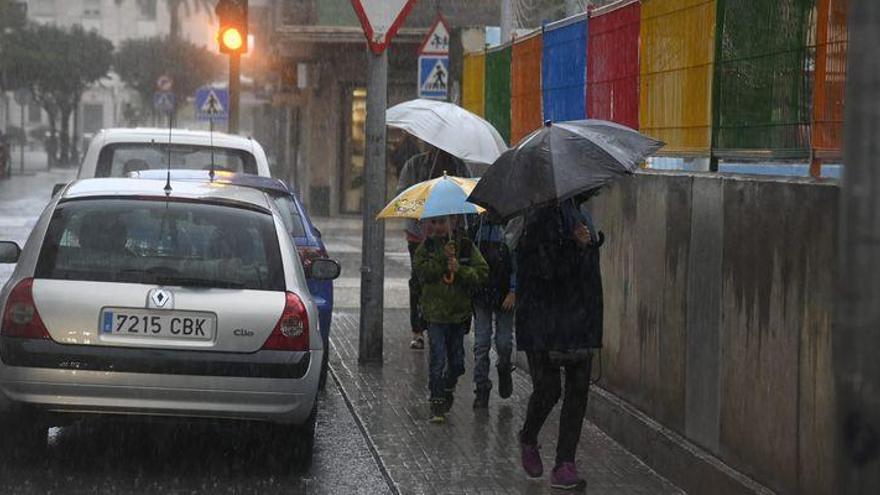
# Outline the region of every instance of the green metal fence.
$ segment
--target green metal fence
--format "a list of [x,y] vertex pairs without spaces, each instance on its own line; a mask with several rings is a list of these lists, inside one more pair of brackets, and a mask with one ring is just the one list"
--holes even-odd
[[810,17],[815,0],[717,0],[717,20],[713,115],[713,150],[720,157],[757,155],[781,158],[800,158],[809,156],[811,112],[811,68],[813,61]]
[[511,105],[510,78],[511,46],[507,45],[502,48],[490,50],[486,53],[485,70],[485,118],[494,125],[506,142],[510,142],[510,113]]

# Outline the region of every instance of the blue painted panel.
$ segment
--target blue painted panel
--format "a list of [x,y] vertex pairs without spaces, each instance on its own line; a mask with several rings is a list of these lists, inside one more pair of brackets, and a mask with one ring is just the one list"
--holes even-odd
[[544,120],[560,121],[586,119],[586,85],[588,24],[587,19],[585,19],[557,28],[547,29],[543,35],[542,77]]

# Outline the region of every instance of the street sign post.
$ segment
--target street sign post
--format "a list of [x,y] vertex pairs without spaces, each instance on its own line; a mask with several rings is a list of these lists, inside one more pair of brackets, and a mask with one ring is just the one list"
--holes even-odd
[[164,113],[171,113],[175,108],[176,101],[175,100],[175,93],[168,91],[158,91],[154,93],[153,101],[154,107],[157,111]]
[[430,98],[444,101],[448,99],[449,73],[449,29],[443,17],[439,13],[428,33],[424,39],[419,49],[418,72],[418,94],[420,98]]
[[415,4],[415,0],[351,0],[352,5],[362,25],[370,49],[377,55],[383,53],[410,11]]
[[438,15],[427,35],[424,39],[418,51],[420,55],[449,55],[449,49],[450,35],[448,26],[442,15]]
[[204,87],[197,90],[195,97],[195,119],[203,121],[228,120],[229,115],[229,94],[227,90],[223,89],[208,87]]
[[157,79],[156,88],[159,91],[167,92],[173,90],[173,81],[170,76],[166,75],[162,75]]
[[352,5],[362,25],[371,53],[368,59],[368,78],[365,131],[366,137],[365,164],[365,186],[363,204],[363,248],[361,272],[361,290],[359,332],[359,362],[382,362],[383,347],[384,271],[384,254],[385,232],[384,224],[374,219],[384,205],[386,190],[386,131],[385,112],[387,105],[387,73],[388,61],[386,49],[388,45],[414,4],[416,0],[351,0]]
[[418,94],[420,98],[429,98],[433,99],[446,100],[448,95],[448,67],[449,61],[448,56],[424,55],[419,57],[419,62],[418,75],[419,83]]

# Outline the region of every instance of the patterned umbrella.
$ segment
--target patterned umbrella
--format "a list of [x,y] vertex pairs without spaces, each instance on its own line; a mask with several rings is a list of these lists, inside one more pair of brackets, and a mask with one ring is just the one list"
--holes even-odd
[[443,174],[444,176],[415,184],[402,192],[396,197],[377,215],[377,219],[400,218],[406,218],[419,220],[427,218],[454,215],[477,214],[485,210],[474,204],[467,202],[467,198],[476,186],[478,179],[454,177]]

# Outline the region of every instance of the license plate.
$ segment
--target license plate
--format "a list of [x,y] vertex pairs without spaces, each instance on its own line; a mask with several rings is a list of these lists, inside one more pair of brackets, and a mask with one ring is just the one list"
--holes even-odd
[[173,311],[157,311],[122,308],[105,308],[102,312],[99,330],[102,335],[116,337],[147,338],[206,341],[213,340],[216,327],[216,315],[209,313],[204,313]]

